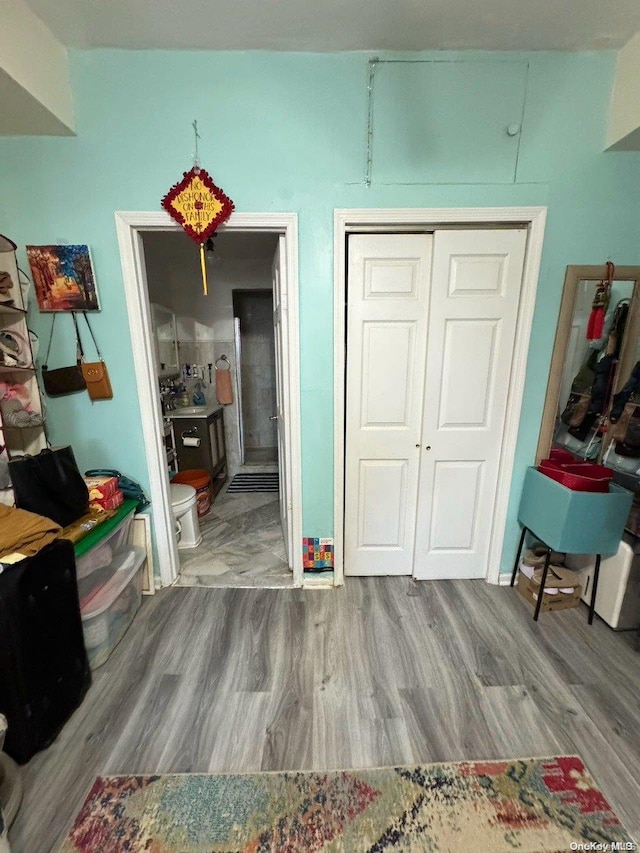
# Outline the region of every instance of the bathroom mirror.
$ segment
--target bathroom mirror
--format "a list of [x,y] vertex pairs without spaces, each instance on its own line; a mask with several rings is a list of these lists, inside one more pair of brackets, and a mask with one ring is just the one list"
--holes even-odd
[[[605,266],[568,266],[566,273],[548,383],[536,461],[547,457],[552,447],[566,448],[580,458],[604,462],[617,469],[614,458],[622,445],[614,440],[609,415],[614,416],[625,395],[620,393],[631,377],[634,366],[640,359],[640,267],[617,267],[613,275],[609,303],[600,310],[600,318],[594,330],[594,303],[599,283],[607,276]],[[640,477],[640,443],[637,457],[631,465]]]
[[152,322],[159,378],[173,378],[179,374],[179,363],[176,322],[174,312],[156,303],[151,303]]

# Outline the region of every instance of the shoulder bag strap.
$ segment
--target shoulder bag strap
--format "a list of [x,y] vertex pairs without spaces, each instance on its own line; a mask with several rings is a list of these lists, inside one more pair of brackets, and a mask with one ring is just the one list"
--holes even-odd
[[77,360],[84,360],[84,353],[79,332],[76,314],[75,312],[71,312],[75,329],[77,348]]
[[52,322],[49,339],[47,350],[43,366],[46,368],[48,364],[49,357],[52,341],[53,333],[55,325],[56,317],[56,313],[53,313],[53,317]]
[[92,329],[89,322],[86,312],[82,312],[88,328],[97,352],[99,360],[104,361],[101,354],[95,337]]

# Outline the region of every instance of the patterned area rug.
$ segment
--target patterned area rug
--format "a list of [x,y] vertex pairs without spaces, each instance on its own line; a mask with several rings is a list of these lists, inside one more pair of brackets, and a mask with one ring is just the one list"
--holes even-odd
[[[422,853],[563,853],[580,844],[621,845],[612,849],[634,849],[621,846],[631,840],[578,757],[441,764],[339,772],[300,772],[229,775],[175,775],[98,777],[60,853],[143,853],[351,853]],[[582,849],[610,849],[595,846]]]
[[278,492],[279,488],[279,475],[276,471],[275,473],[245,473],[237,474],[233,479],[227,490],[228,494],[262,492]]

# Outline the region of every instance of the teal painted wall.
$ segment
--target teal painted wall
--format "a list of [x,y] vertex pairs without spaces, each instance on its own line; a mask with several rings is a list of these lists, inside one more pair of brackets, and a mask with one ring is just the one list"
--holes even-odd
[[[602,153],[615,60],[614,54],[419,54],[410,58],[454,60],[455,85],[447,77],[447,97],[428,87],[421,89],[425,110],[402,113],[414,147],[403,151],[393,184],[393,97],[383,76],[375,144],[382,160],[374,165],[372,187],[364,187],[367,54],[188,53],[95,51],[73,53],[71,63],[78,132],[77,138],[6,138],[0,141],[0,230],[20,243],[87,242],[92,249],[103,309],[94,326],[112,377],[115,400],[93,404],[84,395],[48,401],[52,442],[72,442],[82,466],[115,465],[143,482],[148,482],[114,219],[115,210],[158,210],[161,196],[189,165],[192,151],[191,120],[199,119],[202,162],[243,211],[295,211],[299,214],[303,508],[304,535],[331,536],[333,531],[332,217],[334,208],[548,205],[548,221],[529,360],[504,557],[505,570],[515,542],[515,512],[525,468],[534,457],[565,265],[599,263],[610,257],[620,264],[640,263],[640,158],[634,153]],[[487,122],[501,116],[474,92],[478,61],[503,64],[495,79],[514,78],[505,96],[511,98],[529,64],[523,127],[517,162],[510,141],[487,130]],[[440,117],[434,132],[444,126],[446,147],[426,146],[424,113]],[[74,348],[57,340],[49,364],[69,363]],[[33,323],[45,341],[50,319],[35,317]],[[477,174],[470,138],[478,140]]]

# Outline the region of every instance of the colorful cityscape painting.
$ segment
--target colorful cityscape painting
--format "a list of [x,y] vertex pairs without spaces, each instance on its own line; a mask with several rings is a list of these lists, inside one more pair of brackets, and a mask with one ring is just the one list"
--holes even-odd
[[47,246],[26,246],[27,254],[33,278],[38,306],[42,312],[67,311],[94,311],[99,310],[97,287],[89,249],[87,245],[51,245]]

